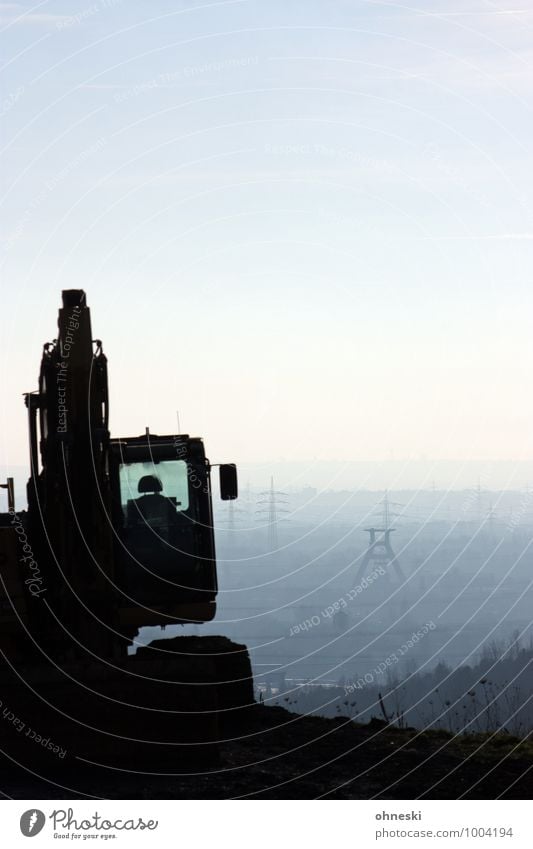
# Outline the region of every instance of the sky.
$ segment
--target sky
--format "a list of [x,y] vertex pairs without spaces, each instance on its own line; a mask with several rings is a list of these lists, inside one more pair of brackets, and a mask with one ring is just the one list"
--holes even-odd
[[353,0],[237,0],[217,2],[54,1],[0,3],[2,49],[1,228],[0,472],[27,461],[26,415],[21,394],[36,387],[42,344],[54,338],[62,288],[85,288],[94,330],[109,359],[112,436],[175,432],[177,411],[182,431],[205,437],[209,459],[267,466],[284,460],[299,463],[298,479],[306,482],[306,464],[429,458],[479,462],[533,460],[532,253],[533,249],[532,158],[533,7],[529,1],[427,0],[407,4]]

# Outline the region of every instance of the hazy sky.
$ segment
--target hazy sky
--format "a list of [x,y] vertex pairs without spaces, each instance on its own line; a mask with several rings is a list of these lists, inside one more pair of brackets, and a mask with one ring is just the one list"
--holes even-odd
[[433,457],[466,459],[533,458],[532,255],[532,157],[533,7],[530,0],[422,0],[408,4],[354,0],[243,0],[209,3],[56,0],[0,4],[4,59],[2,115],[1,470],[26,461],[26,419],[21,393],[35,388],[42,343],[54,337],[61,288],[86,288],[95,333],[110,359],[112,431],[115,436],[175,431],[178,408],[183,431],[205,437],[211,460],[258,461]]

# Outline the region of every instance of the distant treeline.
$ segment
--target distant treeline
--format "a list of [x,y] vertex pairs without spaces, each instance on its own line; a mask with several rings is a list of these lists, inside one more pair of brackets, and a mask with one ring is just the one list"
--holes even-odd
[[533,642],[524,648],[515,637],[507,646],[494,643],[484,649],[476,665],[453,669],[442,663],[429,673],[413,673],[401,679],[391,668],[383,676],[379,683],[361,684],[361,679],[341,679],[336,688],[305,684],[292,689],[289,682],[281,682],[280,692],[273,695],[263,694],[263,700],[270,704],[279,704],[297,713],[314,714],[330,717],[349,717],[359,722],[368,722],[374,717],[401,727],[412,727],[423,730],[442,729],[454,733],[505,732],[522,737],[533,729]]

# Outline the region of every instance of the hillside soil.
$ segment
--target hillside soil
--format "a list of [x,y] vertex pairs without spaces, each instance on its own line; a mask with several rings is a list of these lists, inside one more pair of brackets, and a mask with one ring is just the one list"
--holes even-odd
[[5,798],[36,799],[71,798],[166,799],[316,799],[320,798],[339,799],[530,799],[533,782],[533,745],[503,734],[489,735],[454,736],[445,732],[420,732],[413,729],[397,729],[375,719],[369,725],[358,725],[347,719],[327,719],[290,713],[282,708],[257,705],[238,729],[234,729],[222,745],[217,763],[201,765],[192,761],[178,774],[147,774],[139,764],[139,772],[135,774],[71,763],[48,765],[45,770],[37,764],[25,769],[5,757],[0,758],[0,788]]

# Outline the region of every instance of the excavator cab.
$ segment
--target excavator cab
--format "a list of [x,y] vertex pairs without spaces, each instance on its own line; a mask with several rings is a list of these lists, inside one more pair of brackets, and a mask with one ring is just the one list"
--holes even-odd
[[[142,609],[144,624],[164,624],[164,616],[171,616],[172,621],[209,621],[214,617],[217,585],[214,535],[211,496],[210,465],[206,457],[202,439],[186,436],[155,436],[147,432],[145,436],[110,441],[110,478],[115,538],[116,583],[124,599]],[[237,498],[235,466],[228,464],[220,467],[221,497],[226,500]],[[134,611],[130,608],[121,613],[131,619]]]

